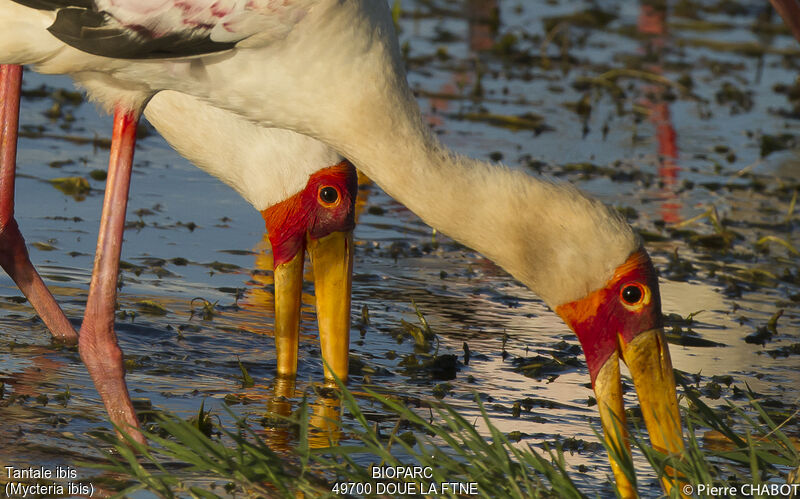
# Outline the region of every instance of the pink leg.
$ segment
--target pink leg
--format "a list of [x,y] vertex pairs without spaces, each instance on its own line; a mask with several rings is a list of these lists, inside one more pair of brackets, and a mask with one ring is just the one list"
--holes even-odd
[[26,246],[14,216],[14,197],[17,137],[22,67],[17,65],[1,65],[0,71],[0,264],[21,290],[56,339],[73,343],[77,341],[77,334],[30,261]]
[[134,148],[138,113],[117,109],[114,119],[114,127],[108,174],[93,272],[85,314],[79,337],[79,352],[105,405],[111,421],[138,441],[144,443],[144,438],[138,430],[138,422],[126,387],[122,352],[118,345],[114,329],[117,281]]
[[795,37],[800,42],[800,6],[797,2],[797,0],[770,0],[773,6],[780,15]]

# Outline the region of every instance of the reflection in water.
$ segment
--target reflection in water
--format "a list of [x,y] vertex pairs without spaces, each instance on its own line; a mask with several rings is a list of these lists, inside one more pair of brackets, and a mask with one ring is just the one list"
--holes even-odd
[[[45,404],[62,405],[65,410],[69,395],[68,390],[49,396],[42,394],[41,385],[63,386],[64,380],[62,374],[65,363],[50,356],[52,349],[47,346],[16,344],[16,340],[8,353],[0,353],[0,421],[0,440],[3,444],[0,451],[0,467],[15,463],[17,455],[27,455],[27,446],[38,443],[41,447],[41,451],[48,453],[52,443],[28,432],[33,428],[31,423],[44,417],[44,412],[37,407]],[[58,427],[67,421],[64,417],[51,419],[53,427]]]
[[294,444],[294,439],[287,421],[280,418],[289,418],[293,412],[292,401],[296,396],[295,389],[295,379],[277,376],[273,384],[273,394],[266,404],[267,416],[264,420],[264,431],[263,436],[265,441],[274,452],[288,452]]
[[[500,12],[498,0],[467,0],[464,6],[464,14],[467,20],[467,43],[469,56],[477,61],[480,53],[489,50],[493,47],[500,22]],[[463,68],[451,73],[451,80],[447,81],[440,86],[440,93],[444,96],[452,96],[459,95],[462,90],[474,84],[475,74]],[[452,100],[444,97],[431,97],[429,103],[431,113],[425,116],[431,126],[442,126],[445,122],[437,113],[441,111],[447,111],[450,107]]]
[[465,7],[468,21],[467,31],[468,35],[468,43],[471,54],[486,51],[492,48],[500,23],[500,12],[498,4],[499,0],[467,0]]
[[[10,349],[9,358],[2,362],[4,369],[0,380],[5,386],[5,391],[16,396],[30,397],[38,395],[38,386],[43,383],[52,384],[60,384],[59,373],[64,366],[64,362],[53,359],[47,355],[53,352],[49,347],[33,345],[21,345]],[[20,362],[14,360],[20,358],[25,360]]]
[[[666,95],[670,90],[662,85],[647,85],[643,90],[644,97],[639,103],[649,111],[649,119],[654,126],[658,144],[658,174],[662,187],[661,197],[665,199],[661,204],[660,216],[663,221],[670,224],[680,222],[682,205],[677,199],[678,177],[681,169],[677,163],[678,157],[677,134],[672,123],[668,101]],[[643,0],[637,22],[637,29],[643,36],[643,50],[646,57],[659,61],[668,39],[666,19],[667,14],[666,5],[655,6]],[[663,72],[660,62],[644,65],[646,70],[659,75]]]
[[310,403],[311,413],[309,422],[310,426],[309,439],[309,444],[311,448],[323,448],[337,446],[342,437],[341,426],[341,399],[338,395],[334,387],[329,384],[324,387],[316,391],[317,398]]
[[[237,301],[240,306],[247,314],[250,320],[246,320],[245,325],[249,330],[272,336],[273,328],[264,319],[270,319],[274,324],[275,312],[273,261],[269,243],[268,235],[265,234],[253,250],[255,254],[254,270],[250,275],[250,280],[246,283],[247,287],[242,298]],[[307,296],[302,296],[302,304],[308,303]]]
[[[290,422],[293,412],[297,409],[295,400],[302,394],[297,393],[294,379],[276,377],[273,384],[273,395],[267,400],[266,407],[267,415],[262,421],[264,428],[263,434],[264,440],[274,452],[288,452],[296,442],[296,436]],[[328,383],[321,386],[314,386],[314,395],[312,400],[308,405],[311,414],[307,414],[309,427],[308,443],[311,448],[324,448],[338,445],[342,437],[341,430],[342,419],[341,410],[341,400],[334,384]]]

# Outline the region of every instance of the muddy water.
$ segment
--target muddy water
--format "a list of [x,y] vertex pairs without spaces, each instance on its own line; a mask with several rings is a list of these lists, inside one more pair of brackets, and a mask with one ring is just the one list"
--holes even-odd
[[[422,109],[443,141],[460,152],[573,183],[621,209],[643,235],[661,273],[664,312],[684,317],[697,312],[690,325],[674,320],[673,364],[716,405],[733,393],[726,383],[745,384],[790,414],[800,398],[800,257],[776,240],[800,248],[799,207],[791,211],[792,197],[800,187],[800,114],[794,82],[800,70],[800,49],[762,5],[682,2],[666,12],[632,2],[603,1],[595,12],[571,2],[402,1],[401,40]],[[600,427],[576,337],[533,294],[487,260],[430,229],[372,184],[362,186],[355,258],[352,353],[365,367],[350,382],[354,391],[366,386],[415,399],[432,399],[435,391],[468,415],[475,414],[474,391],[484,399],[494,423],[504,431],[520,431],[523,445],[559,441],[575,451],[568,455],[569,469],[589,493],[611,472],[592,430]],[[275,356],[271,337],[271,259],[260,216],[231,190],[175,155],[155,133],[139,140],[126,231],[117,333],[127,358],[131,393],[162,409],[188,415],[204,400],[217,411],[226,395],[257,402],[231,406],[257,425],[274,393]],[[105,170],[110,123],[91,104],[76,101],[69,79],[26,75],[17,185],[17,217],[36,265],[77,327],[86,298],[104,184],[93,170]],[[67,464],[97,455],[86,432],[108,428],[98,397],[75,351],[57,347],[7,276],[0,277],[0,376],[5,388],[0,405],[0,464]],[[440,353],[460,356],[454,380],[405,367],[415,350],[400,321],[417,322],[412,299],[437,335]],[[300,368],[294,399],[322,379],[311,294],[304,297]],[[76,176],[88,179],[89,192],[61,192],[50,180]],[[639,458],[643,488],[657,494],[648,466]],[[753,336],[781,309],[776,328],[755,343]],[[241,389],[239,359],[256,381],[255,387]],[[203,300],[214,305],[212,318],[200,314]],[[470,345],[470,363],[464,366],[463,343]],[[532,367],[537,357],[562,359]],[[513,418],[512,405],[522,401],[522,415]],[[149,301],[163,306],[161,313],[142,304]],[[711,208],[716,215],[691,221]],[[632,390],[628,390],[628,406],[637,404]],[[368,309],[369,323],[361,321],[361,309]],[[379,421],[378,408],[364,406]]]

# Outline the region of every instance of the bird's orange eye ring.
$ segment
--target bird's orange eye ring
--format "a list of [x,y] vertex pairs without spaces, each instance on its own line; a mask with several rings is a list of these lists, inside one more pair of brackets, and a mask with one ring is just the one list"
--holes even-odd
[[341,199],[340,191],[336,187],[329,185],[323,185],[319,187],[318,194],[318,199],[321,204],[326,207],[334,207],[338,205]]
[[620,298],[623,305],[630,310],[634,311],[639,309],[650,302],[650,291],[648,287],[638,282],[632,282],[626,284],[620,288]]

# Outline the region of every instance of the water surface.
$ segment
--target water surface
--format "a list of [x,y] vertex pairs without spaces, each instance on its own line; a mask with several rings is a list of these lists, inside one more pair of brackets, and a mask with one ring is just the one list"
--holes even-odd
[[[592,5],[572,2],[418,1],[403,1],[399,35],[408,61],[410,80],[429,123],[445,143],[459,152],[572,183],[622,210],[645,238],[660,274],[665,314],[693,315],[693,338],[671,346],[673,363],[717,405],[711,379],[722,380],[722,395],[731,396],[727,382],[752,388],[766,400],[783,402],[788,413],[799,405],[800,257],[775,241],[757,244],[764,236],[775,236],[800,249],[797,209],[789,211],[800,184],[800,124],[795,90],[800,50],[764,5],[742,4],[722,12],[714,2],[696,2],[691,13],[674,6],[667,13],[641,3],[607,0]],[[588,493],[611,474],[593,431],[600,427],[582,355],[576,353],[577,338],[535,295],[485,258],[433,231],[374,184],[362,186],[356,241],[351,353],[365,368],[351,378],[354,392],[368,386],[411,400],[432,400],[436,386],[449,382],[444,399],[472,418],[476,413],[475,392],[485,401],[492,420],[501,430],[522,432],[521,445],[576,439],[568,458],[569,470]],[[125,237],[117,333],[128,362],[131,395],[188,418],[204,401],[219,414],[224,397],[232,395],[256,402],[231,406],[257,425],[274,395],[275,354],[272,339],[271,258],[260,215],[229,188],[182,160],[154,132],[138,142]],[[25,72],[27,96],[23,103],[17,187],[17,217],[35,264],[77,328],[86,298],[104,187],[90,172],[106,168],[108,152],[97,139],[109,138],[111,122],[89,103],[73,101],[71,80]],[[98,454],[86,432],[108,427],[100,401],[76,351],[51,345],[49,334],[5,273],[0,278],[0,376],[5,392],[0,404],[0,464],[66,464]],[[415,350],[400,321],[417,322],[412,299],[437,334],[439,353],[460,356],[455,379],[438,379],[403,367]],[[304,297],[301,355],[294,401],[322,379],[311,286]],[[577,364],[522,373],[514,364],[536,356],[576,358]],[[70,196],[54,188],[50,179],[75,176],[87,178],[92,191]],[[745,341],[782,308],[775,333],[761,345]],[[643,459],[637,457],[644,491],[657,496],[653,476]],[[253,388],[241,389],[239,360],[257,382]],[[196,297],[216,305],[213,319],[203,320]],[[140,307],[146,299],[163,305],[168,313],[155,316]],[[394,421],[382,421],[380,410],[365,402],[365,410],[390,432]],[[680,225],[713,208],[722,227],[707,218]],[[520,417],[512,417],[512,405],[528,398]],[[463,363],[463,343],[473,352],[468,366]],[[631,388],[626,395],[627,406],[638,404]],[[369,325],[360,321],[363,308],[369,311]],[[71,396],[64,405],[57,397],[68,390]],[[696,337],[717,345],[700,347]]]

